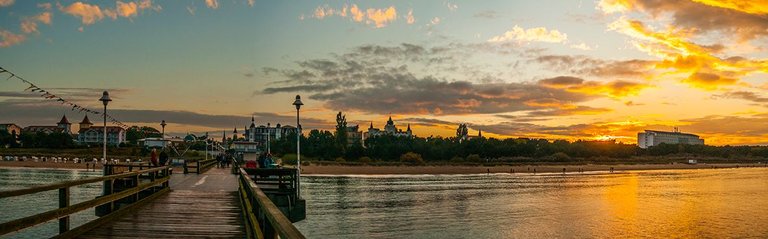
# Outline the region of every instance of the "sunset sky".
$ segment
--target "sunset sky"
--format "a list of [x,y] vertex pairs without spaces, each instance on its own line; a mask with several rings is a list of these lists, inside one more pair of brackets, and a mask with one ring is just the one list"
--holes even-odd
[[[296,93],[303,97],[302,120],[304,128],[332,129],[337,111],[345,112],[350,123],[382,128],[389,115],[403,128],[409,123],[417,136],[452,136],[459,123],[469,123],[472,135],[481,129],[484,136],[560,139],[612,139],[635,144],[637,133],[645,129],[668,130],[675,128],[702,136],[707,144],[768,144],[768,50],[768,1],[704,0],[500,1],[334,1],[197,0],[193,1],[44,1],[0,0],[0,66],[13,72],[62,97],[98,110],[101,90],[109,90],[115,100],[110,104],[114,117],[128,124],[158,126],[161,119],[169,122],[166,133],[207,132],[216,135],[249,125],[253,115],[257,124],[276,123],[295,125],[295,110],[291,104]],[[52,125],[64,114],[76,124],[84,115],[25,90],[29,86],[0,74],[0,121],[22,125]]]

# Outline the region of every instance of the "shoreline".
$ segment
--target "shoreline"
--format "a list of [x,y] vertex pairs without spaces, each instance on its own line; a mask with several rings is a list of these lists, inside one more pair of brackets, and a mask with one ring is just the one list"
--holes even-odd
[[[614,172],[646,170],[677,170],[741,168],[767,167],[766,164],[731,163],[697,164],[677,164],[612,164],[560,165],[520,165],[486,166],[445,165],[399,166],[381,166],[361,165],[357,166],[341,165],[316,165],[302,166],[302,175],[310,176],[315,175],[413,175],[466,174],[508,173],[521,174],[548,173],[562,173],[565,167],[565,174],[573,174],[583,172],[610,172],[612,167]],[[93,169],[93,163],[75,163],[20,161],[0,161],[0,168],[41,168],[64,169]],[[95,169],[101,169],[102,165],[98,162]]]
[[486,174],[490,173],[497,174],[501,173],[522,174],[529,174],[540,173],[563,173],[563,167],[566,174],[575,174],[581,172],[610,172],[612,167],[614,172],[646,170],[680,170],[703,169],[750,168],[761,167],[766,167],[766,164],[745,164],[733,163],[721,164],[716,164],[599,164],[577,165],[517,165],[495,166],[466,166],[456,165],[414,166],[324,166],[317,165],[302,166],[302,175],[312,176],[313,175],[405,175],[474,174]]

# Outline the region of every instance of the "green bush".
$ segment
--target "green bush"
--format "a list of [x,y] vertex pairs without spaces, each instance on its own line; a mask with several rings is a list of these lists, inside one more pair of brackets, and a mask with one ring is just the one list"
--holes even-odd
[[335,162],[340,163],[344,163],[347,161],[342,157],[337,157],[335,160]]
[[463,158],[459,156],[454,156],[454,157],[450,159],[450,163],[451,162],[457,163],[464,162],[464,158]]
[[365,156],[360,158],[357,160],[361,163],[368,164],[372,162],[372,159],[369,157]]
[[554,153],[552,156],[553,160],[561,162],[564,161],[570,161],[571,159],[572,158],[568,155],[562,152],[557,152],[559,153]]
[[401,162],[409,165],[423,165],[424,163],[423,159],[421,155],[413,152],[408,152],[402,155],[401,154],[400,160]]
[[468,161],[471,162],[478,163],[482,161],[482,158],[477,154],[471,154],[466,157],[467,162]]
[[283,164],[288,165],[296,165],[296,163],[297,159],[296,154],[286,154],[282,156],[282,160]]

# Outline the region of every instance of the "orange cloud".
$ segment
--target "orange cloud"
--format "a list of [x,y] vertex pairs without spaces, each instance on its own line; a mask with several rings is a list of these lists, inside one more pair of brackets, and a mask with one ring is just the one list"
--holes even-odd
[[415,23],[415,19],[413,15],[413,11],[414,10],[410,9],[406,17],[407,24],[413,24]]
[[378,29],[385,26],[389,23],[395,20],[397,16],[396,9],[391,6],[385,10],[381,9],[370,9],[372,8],[367,9],[367,15],[369,22],[373,22]]
[[50,25],[52,21],[52,14],[49,12],[44,12],[40,14],[32,17],[24,17],[20,25],[22,32],[27,33],[29,33],[38,32],[37,25],[38,27],[38,22]]
[[[397,19],[397,11],[395,7],[391,6],[387,8],[377,9],[376,8],[360,9],[355,3],[349,6],[345,4],[341,9],[337,9],[327,6],[318,6],[313,12],[312,17],[318,19],[322,19],[333,16],[338,16],[342,18],[347,18],[355,22],[363,22],[369,25],[372,25],[377,28],[385,27],[386,26]],[[412,10],[406,19],[409,25],[416,21],[413,19]]]
[[205,2],[206,6],[212,9],[217,9],[219,6],[218,0],[205,0]]
[[695,87],[696,87],[708,90],[714,90],[723,85],[731,85],[737,83],[739,79],[725,77],[717,74],[709,73],[703,73],[697,72],[692,74],[682,82],[687,83]]
[[353,4],[350,9],[350,13],[352,14],[352,19],[357,22],[362,22],[364,17],[365,17],[365,14],[361,11],[360,10],[357,5]]
[[538,84],[545,87],[556,89],[563,89],[570,92],[580,93],[590,95],[602,95],[614,98],[619,98],[632,95],[637,95],[639,92],[648,87],[648,85],[634,82],[619,80],[603,83],[595,81],[585,81],[581,78],[566,76],[560,76],[558,77],[540,80]]
[[138,7],[138,5],[134,2],[132,2],[124,3],[120,1],[116,1],[116,9],[119,16],[129,18],[137,15]]
[[6,7],[10,6],[14,4],[15,0],[0,0],[0,7]]
[[567,40],[567,34],[562,33],[557,30],[548,30],[547,28],[541,27],[526,29],[520,27],[515,25],[512,30],[506,32],[502,35],[493,37],[488,40],[488,42],[504,42],[508,41],[531,42],[547,42],[558,43],[563,42]]
[[695,2],[717,7],[729,9],[743,12],[751,14],[763,15],[768,14],[768,1],[764,0],[752,0],[748,1],[738,0],[692,0]]
[[19,44],[25,40],[27,38],[23,35],[19,34],[15,34],[9,31],[4,30],[0,30],[0,48],[4,48]]
[[82,23],[85,25],[89,25],[94,23],[104,18],[105,14],[104,13],[99,6],[80,2],[76,2],[66,7],[60,7],[60,10],[65,13],[71,15],[81,18]]
[[757,72],[768,72],[768,63],[764,60],[752,60],[741,57],[734,57],[723,59],[716,56],[722,49],[721,45],[705,46],[692,42],[693,32],[689,30],[676,28],[672,26],[668,26],[666,31],[654,31],[638,20],[628,20],[623,17],[609,25],[610,29],[623,33],[636,39],[633,43],[638,49],[651,55],[664,59],[656,64],[656,69],[672,69],[668,74],[683,74],[688,76],[680,81],[694,87],[709,90],[717,89],[722,86],[738,84],[740,77]]

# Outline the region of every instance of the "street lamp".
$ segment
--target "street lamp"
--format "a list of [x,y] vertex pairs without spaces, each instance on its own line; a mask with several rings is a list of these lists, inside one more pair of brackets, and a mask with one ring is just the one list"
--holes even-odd
[[301,165],[300,156],[300,144],[301,128],[299,120],[299,112],[300,108],[303,104],[301,100],[299,95],[296,95],[296,96],[295,100],[293,104],[296,108],[297,112],[297,194],[299,198],[301,198],[300,189],[300,180],[301,168],[300,170]]
[[106,162],[107,158],[106,156],[107,140],[107,129],[106,125],[107,113],[107,106],[110,101],[112,101],[107,91],[103,91],[103,95],[102,96],[99,100],[103,103],[104,107],[103,116],[103,158]]
[[161,124],[162,130],[161,136],[164,140],[164,129],[167,124],[166,124],[165,120],[162,120],[160,126]]

